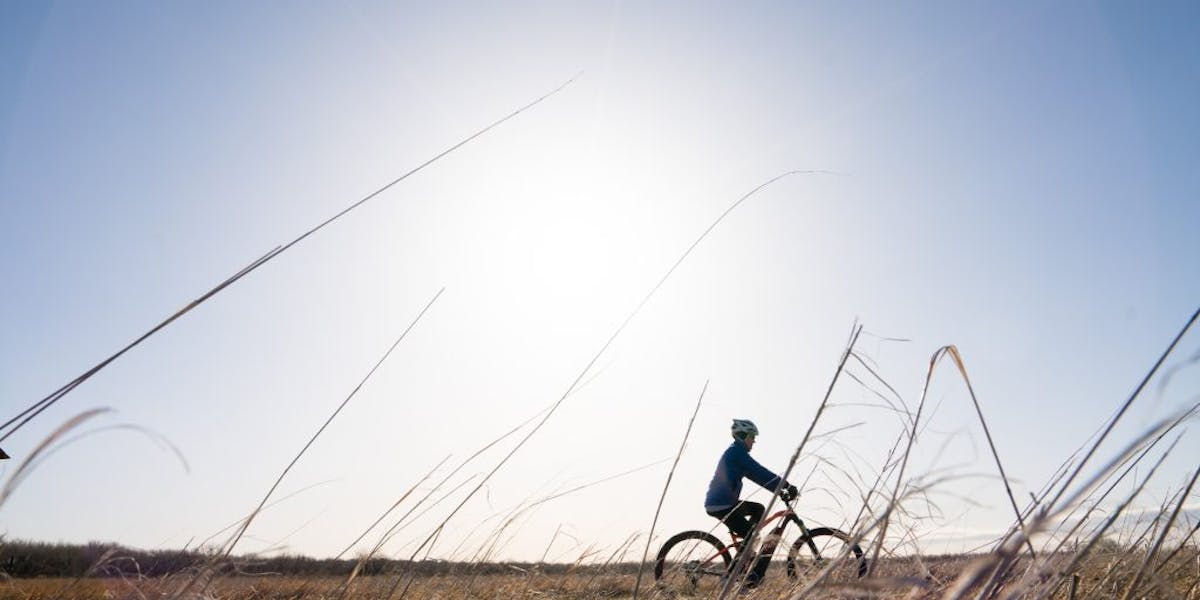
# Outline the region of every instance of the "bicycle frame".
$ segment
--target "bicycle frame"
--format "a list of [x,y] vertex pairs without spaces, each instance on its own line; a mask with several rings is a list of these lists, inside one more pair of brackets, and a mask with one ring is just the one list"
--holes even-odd
[[[816,545],[813,541],[808,528],[791,507],[773,513],[756,526],[754,533],[759,534],[774,521],[780,520],[779,524],[774,527],[764,539],[759,555],[758,560],[765,558],[769,560],[782,536],[784,530],[789,522],[794,522],[800,529],[801,533],[807,540],[807,544],[814,556],[820,558],[820,552]],[[725,552],[741,550],[744,538],[730,531],[733,543],[727,546]],[[706,564],[723,554],[719,552],[704,559],[701,564]]]

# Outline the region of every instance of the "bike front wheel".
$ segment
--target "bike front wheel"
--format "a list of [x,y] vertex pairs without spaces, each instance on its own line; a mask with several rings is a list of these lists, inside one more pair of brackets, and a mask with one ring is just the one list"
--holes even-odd
[[816,576],[830,568],[825,581],[832,584],[849,582],[864,576],[867,571],[867,561],[864,557],[862,549],[844,532],[834,529],[821,527],[808,530],[808,534],[800,537],[790,548],[786,563],[788,576],[794,580],[802,578],[809,579]]
[[685,531],[673,536],[666,541],[658,552],[654,566],[654,574],[657,587],[677,593],[694,594],[706,594],[719,590],[722,583],[721,579],[728,571],[732,562],[731,551],[715,536],[703,531]]

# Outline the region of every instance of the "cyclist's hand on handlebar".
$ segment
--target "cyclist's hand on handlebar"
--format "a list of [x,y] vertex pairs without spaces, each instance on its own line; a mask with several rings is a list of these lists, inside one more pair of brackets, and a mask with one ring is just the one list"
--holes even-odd
[[789,485],[779,491],[780,498],[786,502],[790,502],[798,497],[798,489],[793,485]]

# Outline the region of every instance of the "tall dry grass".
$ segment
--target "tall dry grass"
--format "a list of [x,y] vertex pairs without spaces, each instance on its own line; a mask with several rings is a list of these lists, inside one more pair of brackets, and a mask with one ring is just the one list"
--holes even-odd
[[[941,347],[930,357],[921,398],[911,407],[868,366],[870,360],[856,354],[857,326],[837,365],[830,393],[844,371],[856,386],[873,385],[899,418],[900,432],[879,466],[866,472],[822,455],[838,448],[843,426],[821,431],[825,403],[820,404],[785,473],[791,478],[801,455],[814,455],[811,468],[835,471],[850,489],[825,491],[859,499],[862,505],[843,524],[848,535],[868,552],[870,571],[864,578],[835,577],[844,571],[848,555],[827,556],[818,569],[795,581],[784,575],[780,552],[763,586],[746,591],[734,577],[699,594],[689,589],[666,589],[656,583],[637,584],[646,562],[633,547],[652,548],[665,537],[632,532],[616,549],[578,543],[577,555],[566,562],[551,559],[550,549],[564,535],[559,530],[549,539],[541,560],[531,564],[503,564],[497,557],[520,529],[523,517],[554,499],[608,479],[530,498],[476,528],[490,528],[476,548],[460,544],[449,552],[450,561],[433,559],[429,549],[443,532],[444,520],[403,560],[380,556],[387,541],[457,490],[477,484],[478,473],[455,482],[454,475],[487,448],[550,414],[545,410],[482,447],[417,499],[412,494],[436,469],[408,489],[347,547],[353,547],[402,506],[406,508],[369,550],[346,562],[345,573],[336,577],[255,570],[270,563],[253,556],[233,556],[229,542],[195,556],[192,564],[163,575],[144,572],[135,557],[116,549],[105,550],[75,577],[56,579],[8,578],[0,592],[0,598],[510,598],[630,598],[640,587],[647,598],[722,597],[736,592],[764,598],[875,597],[1010,600],[1133,598],[1194,599],[1200,586],[1199,521],[1185,510],[1200,476],[1200,467],[1193,470],[1147,515],[1127,512],[1159,475],[1162,464],[1175,454],[1200,402],[1162,418],[1105,457],[1098,448],[1195,320],[1196,314],[1080,458],[1069,458],[1023,509],[1019,507],[1006,480],[1003,460],[990,433],[986,436],[998,477],[1006,481],[1004,499],[1014,511],[1012,526],[986,551],[971,555],[929,556],[900,550],[912,533],[913,505],[927,502],[930,493],[955,475],[912,476],[906,471],[915,445],[919,444],[929,385],[948,357],[961,379],[968,382],[966,361],[954,346]],[[65,423],[30,457],[30,465],[96,413],[88,411]],[[21,466],[4,488],[4,497],[13,493],[32,466]],[[987,427],[986,412],[972,389],[969,397],[982,429]],[[240,534],[247,527],[254,513],[236,524]],[[7,565],[4,545],[0,543],[0,569]],[[1103,456],[1104,461],[1085,471],[1086,464]],[[266,508],[268,495],[254,511]],[[805,494],[820,491],[806,485]]]

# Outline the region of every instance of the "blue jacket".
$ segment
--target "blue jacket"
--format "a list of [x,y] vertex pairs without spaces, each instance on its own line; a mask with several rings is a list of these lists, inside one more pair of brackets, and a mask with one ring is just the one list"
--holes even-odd
[[745,443],[736,439],[722,454],[711,482],[705,500],[705,509],[709,512],[731,508],[738,503],[742,487],[742,477],[748,478],[763,487],[773,491],[780,483],[781,478],[760,464],[751,457]]

